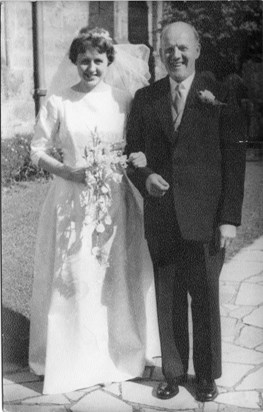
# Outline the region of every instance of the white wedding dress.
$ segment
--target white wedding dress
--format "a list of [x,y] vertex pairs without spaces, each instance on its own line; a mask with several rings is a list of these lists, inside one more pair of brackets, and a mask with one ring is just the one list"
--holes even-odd
[[[110,214],[113,222],[102,235],[104,244],[109,254],[109,267],[102,266],[91,252],[94,245],[94,222],[85,224],[85,211],[80,201],[85,186],[57,177],[53,180],[42,210],[37,238],[31,315],[29,361],[31,369],[38,375],[45,375],[43,393],[64,393],[98,384],[127,380],[142,375],[146,361],[151,361],[154,356],[160,356],[153,271],[143,229],[142,201],[134,186],[124,176],[120,184],[115,183],[111,188],[113,199]],[[32,159],[36,164],[43,153],[55,146],[62,147],[65,164],[75,167],[85,166],[84,149],[91,141],[92,133],[96,128],[103,141],[113,143],[123,141],[126,118],[131,98],[125,93],[104,84],[85,95],[68,87],[60,96],[53,95],[41,110],[32,144]]]

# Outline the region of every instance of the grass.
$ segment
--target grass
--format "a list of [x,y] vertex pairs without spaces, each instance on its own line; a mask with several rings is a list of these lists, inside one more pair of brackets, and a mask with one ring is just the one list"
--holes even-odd
[[[40,210],[47,192],[50,182],[44,181],[22,182],[3,190],[2,215],[3,220],[2,229],[3,250],[2,267],[2,302],[4,306],[29,318],[30,308],[30,301],[33,273],[33,264],[35,243],[37,226]],[[232,245],[227,254],[227,259],[231,259],[242,247],[247,246],[263,234],[263,220],[262,216],[263,194],[263,162],[247,162],[244,205],[243,208],[243,224],[238,230],[238,237]]]
[[39,214],[50,183],[44,181],[38,181],[18,183],[9,188],[4,189],[2,199],[2,298],[2,302],[3,306],[7,307],[28,317],[30,312],[30,301],[33,273],[33,266],[35,243]]

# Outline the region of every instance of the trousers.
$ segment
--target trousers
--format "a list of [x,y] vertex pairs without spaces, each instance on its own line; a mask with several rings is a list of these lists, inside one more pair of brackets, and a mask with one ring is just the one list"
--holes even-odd
[[207,379],[218,379],[221,375],[221,338],[219,292],[219,277],[224,261],[225,251],[219,247],[219,239],[208,244],[183,239],[178,232],[176,237],[170,243],[168,250],[162,250],[162,241],[156,242],[148,242],[154,266],[158,319],[162,358],[162,370],[167,382],[172,383],[179,376],[187,372],[189,361],[189,309],[191,306],[193,330],[193,361],[196,377]]

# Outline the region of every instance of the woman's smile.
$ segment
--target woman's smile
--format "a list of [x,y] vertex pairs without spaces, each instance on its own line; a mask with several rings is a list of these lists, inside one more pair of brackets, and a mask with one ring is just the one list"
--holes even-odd
[[106,53],[99,53],[96,48],[90,47],[85,52],[78,55],[76,63],[78,70],[79,75],[81,79],[82,88],[88,91],[96,86],[97,86],[104,77],[107,71],[108,65],[108,59]]

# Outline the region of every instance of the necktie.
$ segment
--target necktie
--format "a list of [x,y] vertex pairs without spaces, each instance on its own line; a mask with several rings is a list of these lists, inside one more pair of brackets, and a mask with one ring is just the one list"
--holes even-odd
[[177,114],[178,117],[182,112],[184,107],[184,101],[182,93],[182,85],[180,84],[178,84],[175,89],[175,94],[173,102],[174,107]]

